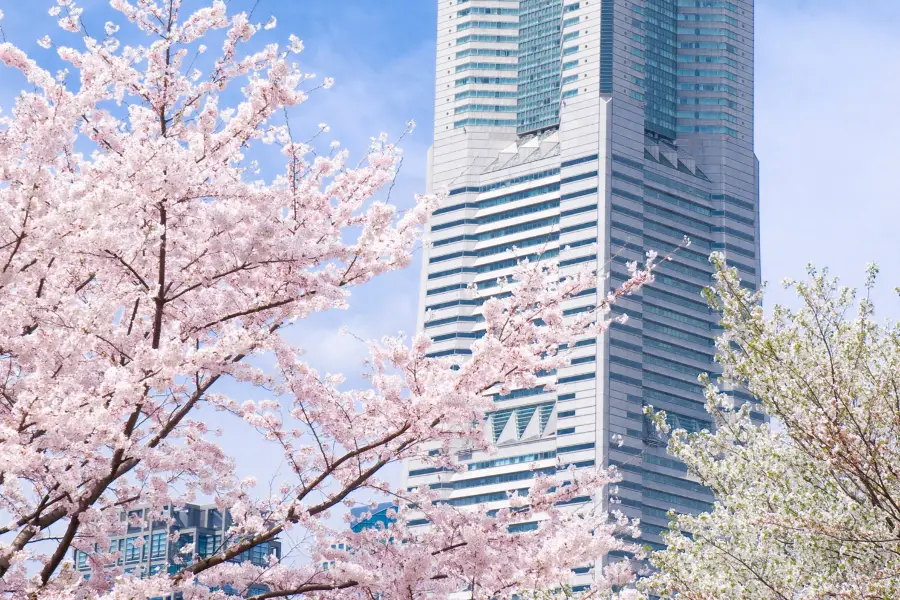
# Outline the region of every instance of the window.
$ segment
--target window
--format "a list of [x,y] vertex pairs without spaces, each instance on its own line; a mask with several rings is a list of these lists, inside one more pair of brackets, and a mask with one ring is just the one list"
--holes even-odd
[[645,381],[652,382],[673,387],[684,391],[702,394],[703,390],[702,386],[690,384],[680,380],[670,377],[661,375],[648,371],[643,371],[643,377]]
[[678,13],[678,21],[704,21],[723,22],[731,25],[738,26],[738,21],[734,18],[726,15],[714,14]]
[[467,70],[513,70],[517,71],[519,67],[517,63],[489,63],[473,62],[471,63],[465,63],[456,67],[456,74]]
[[167,535],[164,531],[160,533],[155,533],[151,536],[150,549],[150,556],[153,558],[164,556],[166,554],[167,544]]
[[517,78],[491,77],[473,76],[469,76],[455,81],[455,86],[460,86],[474,84],[510,85],[515,85],[519,82]]
[[727,79],[737,81],[737,75],[729,71],[725,70],[693,69],[677,69],[677,75],[681,77],[687,76],[698,77],[722,77]]
[[732,128],[721,126],[678,126],[677,131],[681,133],[697,133],[718,134],[727,135],[731,137],[738,137],[738,132]]
[[645,353],[643,357],[645,365],[652,365],[678,372],[693,378],[696,378],[704,370],[677,362],[672,361],[650,354]]
[[557,448],[557,453],[560,454],[571,452],[574,452],[592,449],[596,446],[593,442],[588,443],[570,446],[560,447]]
[[470,126],[506,127],[515,126],[517,122],[513,120],[491,119],[482,119],[472,118],[470,119],[466,119],[454,122],[454,128]]
[[267,541],[251,548],[249,552],[250,556],[250,561],[255,564],[262,565],[266,564],[269,547]]
[[516,112],[518,108],[514,105],[499,105],[477,104],[467,104],[457,107],[455,110],[455,114],[470,112]]
[[692,119],[715,120],[723,120],[728,122],[737,123],[738,121],[737,117],[728,113],[723,112],[703,111],[678,111],[676,116],[680,119]]
[[681,35],[718,36],[723,36],[732,39],[738,39],[739,36],[734,32],[730,30],[721,28],[701,28],[679,27],[677,33]]
[[140,560],[141,552],[140,546],[136,543],[138,538],[134,536],[126,538],[125,553],[124,559],[127,561],[131,561]]
[[118,552],[123,553],[125,549],[125,539],[119,539],[117,540],[112,540],[110,544],[109,551],[111,553]]
[[719,0],[678,0],[678,6],[681,7],[706,8],[723,8],[737,13],[737,6],[730,2]]
[[491,15],[512,15],[514,16],[519,14],[519,10],[514,8],[501,8],[479,7],[472,7],[460,10],[456,13],[458,17],[463,17],[470,14]]
[[727,57],[696,55],[679,55],[677,62],[682,63],[705,63],[709,64],[714,63],[719,63],[728,65],[734,67],[739,67],[738,62],[731,58]]
[[703,511],[710,512],[713,507],[711,503],[695,500],[681,496],[652,489],[645,488],[642,495],[646,498],[659,500],[668,503],[673,503]]
[[506,22],[484,21],[470,21],[468,22],[462,23],[457,26],[457,31],[467,30],[471,28],[490,29],[519,29],[519,22]]
[[504,501],[508,500],[510,493],[516,494],[520,496],[526,496],[529,491],[528,487],[523,489],[514,490],[481,494],[473,496],[463,497],[451,499],[443,502],[452,506],[468,506],[482,503],[491,502]]
[[597,376],[595,373],[587,373],[583,374],[560,378],[558,381],[559,384],[570,383],[587,380],[593,379]]
[[522,463],[528,463],[556,457],[556,451],[546,451],[539,453],[516,456],[472,463],[468,464],[468,471]]
[[505,57],[517,56],[517,50],[498,49],[476,48],[469,48],[471,49],[462,50],[456,53],[456,58],[459,59],[471,56],[482,56]]
[[212,535],[203,535],[199,536],[199,542],[198,553],[203,557],[207,557],[216,553],[222,547],[222,536],[219,534],[214,534]]
[[644,336],[643,343],[646,348],[652,348],[680,355],[687,358],[706,363],[713,363],[713,355],[698,352],[675,344],[654,339],[650,337]]
[[466,35],[456,39],[456,44],[460,45],[472,42],[501,43],[517,43],[519,38],[512,36],[480,35]]
[[455,100],[460,100],[470,98],[517,98],[517,92],[509,91],[476,90],[475,90],[470,90],[463,92],[455,94]]

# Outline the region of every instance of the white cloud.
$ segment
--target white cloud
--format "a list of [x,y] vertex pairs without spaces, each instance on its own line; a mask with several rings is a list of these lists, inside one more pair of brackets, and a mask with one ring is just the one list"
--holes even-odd
[[[328,323],[318,323],[311,326],[308,321],[286,332],[284,337],[304,350],[302,358],[321,373],[342,373],[350,378],[362,371],[363,364],[368,355],[368,341],[378,334],[365,322],[363,315],[355,315],[348,320],[339,319],[343,324],[334,323],[335,319],[327,319]],[[341,331],[346,326],[346,332]]]
[[304,350],[303,359],[320,372],[341,373],[348,377],[348,384],[361,384],[356,377],[363,371],[364,363],[369,354],[367,342],[402,333],[409,335],[414,333],[418,296],[418,266],[413,266],[403,271],[384,275],[359,288],[355,288],[350,299],[350,308],[345,311],[330,311],[313,316],[289,328],[285,333],[286,340]]

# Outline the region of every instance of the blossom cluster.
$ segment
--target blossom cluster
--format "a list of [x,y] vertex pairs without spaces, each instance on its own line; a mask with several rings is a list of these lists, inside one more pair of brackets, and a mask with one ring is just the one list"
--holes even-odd
[[[715,419],[717,429],[694,434],[673,430],[668,448],[698,480],[712,488],[717,497],[713,512],[699,515],[674,515],[666,550],[651,557],[659,571],[644,586],[658,596],[704,600],[863,599],[900,597],[900,511],[900,418],[897,374],[900,363],[900,330],[895,323],[876,323],[871,295],[877,269],[869,268],[864,298],[824,272],[810,268],[808,281],[785,283],[797,293],[799,309],[774,306],[767,315],[761,304],[762,293],[743,288],[737,273],[718,253],[711,258],[716,268],[716,287],[708,291],[708,299],[721,314],[726,333],[717,341],[718,360],[725,371],[720,382],[707,381],[707,410]],[[734,403],[734,389],[748,389],[758,402]],[[657,424],[664,426],[664,415],[656,414]]]
[[[396,177],[401,151],[385,137],[377,137],[358,166],[336,142],[324,156],[312,142],[300,142],[284,116],[320,87],[291,60],[304,46],[293,35],[286,46],[251,41],[277,23],[256,24],[247,13],[230,14],[221,0],[187,14],[180,0],[111,0],[122,21],[146,36],[139,46],[118,40],[120,23],[106,23],[103,40],[90,37],[74,0],[58,0],[51,13],[65,32],[78,32],[83,48],[43,40],[71,70],[52,74],[12,43],[0,43],[0,65],[20,72],[30,84],[0,122],[0,510],[0,585],[9,598],[224,598],[226,590],[267,589],[259,598],[311,594],[332,597],[419,598],[468,589],[473,598],[507,598],[523,588],[551,588],[568,579],[572,564],[592,563],[611,550],[640,552],[621,536],[637,536],[637,524],[593,508],[563,509],[568,498],[598,494],[616,475],[605,471],[536,477],[529,493],[496,514],[450,507],[428,490],[406,491],[381,478],[384,466],[442,448],[433,461],[449,464],[455,449],[489,447],[481,426],[493,392],[532,386],[568,360],[564,349],[609,327],[610,303],[652,281],[652,266],[632,266],[632,279],[590,311],[565,317],[563,302],[603,283],[592,268],[564,270],[551,263],[522,263],[484,307],[486,333],[465,362],[429,357],[426,336],[372,341],[367,388],[349,390],[340,376],[318,374],[281,333],[314,313],[347,306],[349,289],[409,264],[425,221],[441,198],[424,195],[403,214],[378,195]],[[188,547],[177,571],[140,578],[115,566],[118,552],[106,550],[127,524],[118,515],[139,506],[152,515],[201,497],[212,498],[234,518],[223,545],[203,557]],[[290,466],[290,482],[266,494],[236,476],[235,462],[197,412],[210,405],[259,433],[274,457]],[[399,498],[396,520],[388,529],[355,533],[329,525],[330,512],[372,490]],[[231,560],[291,530],[305,532],[309,562],[258,565]],[[250,151],[263,145],[277,147],[284,169],[269,181],[261,179]],[[598,593],[610,595],[633,576],[625,563],[597,573]],[[227,379],[255,387],[259,401],[241,403],[221,390]],[[510,533],[510,525],[537,517],[542,524],[536,531]],[[85,579],[72,566],[73,551],[84,553],[91,574]],[[212,58],[202,41],[213,33],[223,40]],[[411,527],[412,513],[427,515],[429,527]],[[275,369],[262,369],[259,357],[271,357]],[[234,106],[224,106],[226,93],[239,98]]]

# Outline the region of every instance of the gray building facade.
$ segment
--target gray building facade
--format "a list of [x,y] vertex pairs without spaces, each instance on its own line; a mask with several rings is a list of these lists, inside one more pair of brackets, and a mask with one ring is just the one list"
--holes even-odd
[[[447,201],[431,217],[420,291],[420,327],[435,340],[434,355],[467,355],[471,341],[483,334],[479,306],[520,258],[560,258],[564,268],[591,263],[610,274],[610,289],[627,279],[626,261],[643,259],[646,251],[670,252],[687,236],[693,242],[660,268],[655,283],[616,306],[630,318],[602,337],[577,343],[573,365],[547,378],[559,384],[552,393],[541,386],[494,397],[497,407],[486,429],[499,448],[497,456],[463,456],[471,469],[448,482],[433,470],[411,460],[406,469],[407,486],[432,485],[446,491],[448,503],[501,505],[507,491],[526,488],[536,469],[616,465],[623,473],[617,508],[643,521],[644,543],[659,548],[669,509],[694,513],[708,509],[713,498],[670,455],[641,412],[645,404],[666,410],[674,424],[692,431],[710,427],[697,374],[718,371],[713,359],[717,320],[700,295],[712,275],[708,254],[721,250],[751,289],[760,282],[758,162],[754,153],[754,10],[752,0],[439,0],[434,144],[429,154],[429,189],[448,191]],[[573,313],[595,304],[608,289],[598,289],[570,302]]]

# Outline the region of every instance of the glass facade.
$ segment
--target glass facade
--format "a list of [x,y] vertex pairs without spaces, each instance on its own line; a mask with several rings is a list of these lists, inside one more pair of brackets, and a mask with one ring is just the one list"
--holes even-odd
[[601,93],[610,94],[613,92],[613,84],[614,44],[615,32],[614,21],[616,5],[616,0],[601,0],[601,36],[600,75],[600,83],[599,88]]
[[[677,133],[717,133],[736,138],[741,138],[741,125],[748,127],[751,122],[752,96],[741,94],[737,88],[752,81],[752,51],[752,26],[752,19],[747,19],[749,12],[736,3],[713,0],[677,0],[678,66],[677,73],[680,90]],[[721,105],[722,110],[685,110],[688,103]],[[713,91],[721,93],[684,93]]]
[[646,101],[645,116],[645,130],[668,139],[674,139],[676,134],[676,9],[674,0],[646,0],[644,12],[644,36],[646,61],[645,62],[644,97]]
[[559,121],[561,68],[561,36],[563,9],[562,0],[520,0],[518,87],[518,116],[517,129],[519,133],[526,133],[557,125]]

